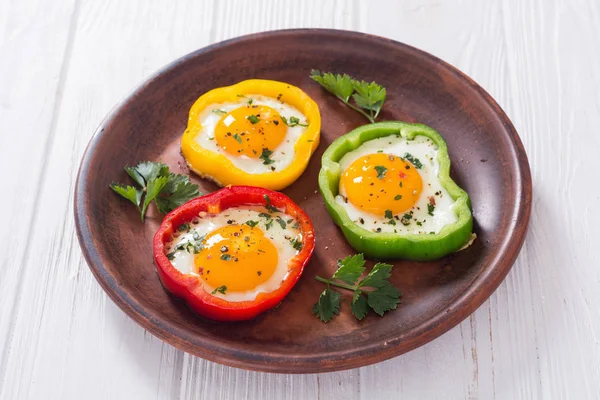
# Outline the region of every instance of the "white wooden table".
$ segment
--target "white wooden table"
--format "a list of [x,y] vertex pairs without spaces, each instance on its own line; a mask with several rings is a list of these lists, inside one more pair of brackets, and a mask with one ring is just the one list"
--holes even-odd
[[[216,1],[122,0],[0,0],[0,159],[2,175],[0,241],[0,399],[7,399],[362,399],[600,399],[600,61],[600,2],[596,0],[466,0],[338,1],[316,0],[288,1],[264,0]],[[90,135],[115,103],[158,68],[184,54],[214,42],[252,32],[293,27],[324,27],[363,31],[386,36],[424,49],[458,67],[477,81],[501,104],[518,129],[530,159],[534,185],[533,213],[528,237],[517,263],[494,295],[463,323],[431,343],[400,357],[371,366],[337,373],[305,375],[282,375],[250,372],[226,367],[185,354],[147,333],[121,312],[106,296],[84,262],[75,235],[72,199],[76,172]]]

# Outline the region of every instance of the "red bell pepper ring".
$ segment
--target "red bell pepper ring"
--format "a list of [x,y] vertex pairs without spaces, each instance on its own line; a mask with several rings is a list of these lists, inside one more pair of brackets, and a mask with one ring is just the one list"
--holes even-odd
[[[257,187],[243,186],[228,186],[210,194],[191,200],[172,211],[166,216],[154,237],[153,246],[155,264],[163,286],[173,295],[184,299],[190,308],[199,315],[217,321],[234,321],[249,320],[279,304],[295,285],[314,250],[315,238],[313,226],[309,218],[302,209],[284,194]],[[254,300],[234,302],[213,296],[204,289],[201,278],[190,274],[183,274],[172,265],[165,252],[165,247],[180,226],[190,222],[202,212],[217,214],[231,207],[246,205],[267,205],[267,202],[299,221],[299,228],[302,233],[302,248],[298,254],[289,260],[288,265],[289,272],[277,290],[267,293],[259,293]]]

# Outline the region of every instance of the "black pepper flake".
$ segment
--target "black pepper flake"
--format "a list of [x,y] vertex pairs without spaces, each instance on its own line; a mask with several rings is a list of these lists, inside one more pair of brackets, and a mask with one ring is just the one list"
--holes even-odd
[[361,217],[359,220],[360,223],[363,224],[365,223],[363,222],[365,222],[363,218]]
[[233,224],[234,222],[234,220],[230,220],[232,219],[228,220],[227,219],[227,224]]
[[262,275],[262,271],[257,271],[257,275],[260,276]]
[[379,232],[377,233],[381,232],[382,229],[379,227],[376,229],[376,232]]

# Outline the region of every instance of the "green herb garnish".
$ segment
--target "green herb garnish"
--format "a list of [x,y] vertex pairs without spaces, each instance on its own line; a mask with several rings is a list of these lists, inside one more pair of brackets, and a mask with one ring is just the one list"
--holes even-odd
[[260,122],[260,118],[257,116],[252,114],[246,117],[252,124],[256,124],[256,123]]
[[289,118],[289,121],[286,117],[282,116],[281,115],[281,119],[287,126],[291,127],[300,126],[304,127],[308,127],[308,124],[301,124],[299,118],[293,116]]
[[403,158],[407,160],[413,164],[416,169],[420,169],[424,166],[418,158],[416,158],[409,153],[405,153]]
[[368,314],[369,308],[382,317],[385,312],[395,309],[400,302],[401,292],[388,281],[391,274],[392,265],[382,263],[377,263],[366,277],[359,281],[360,276],[365,272],[365,260],[361,253],[338,261],[338,268],[330,280],[317,276],[316,280],[327,284],[327,288],[322,292],[317,303],[313,307],[312,311],[322,322],[327,322],[339,314],[341,295],[330,287],[333,286],[352,291],[351,311],[357,319],[361,320]]
[[387,168],[379,165],[374,167],[377,173],[377,178],[382,179],[385,177],[387,170]]
[[[361,114],[365,117],[372,123],[374,123],[382,108],[386,97],[386,89],[375,82],[368,83],[364,81],[359,81],[345,74],[324,73],[318,70],[311,70],[310,77],[348,106]],[[351,97],[354,101],[354,105],[350,101]]]
[[275,161],[269,158],[273,153],[272,151],[266,148],[263,148],[261,155],[259,157],[263,162],[264,165],[268,165],[274,163]]
[[137,185],[138,187],[113,182],[109,185],[111,189],[134,204],[140,212],[141,219],[143,223],[149,204],[154,201],[159,212],[166,214],[187,201],[200,195],[197,185],[191,183],[188,176],[179,174],[170,173],[167,165],[162,163],[154,162],[143,162],[134,167],[126,166],[125,170]]
[[211,292],[212,295],[216,294],[218,292],[222,294],[226,294],[227,289],[228,288],[224,285],[218,287]]

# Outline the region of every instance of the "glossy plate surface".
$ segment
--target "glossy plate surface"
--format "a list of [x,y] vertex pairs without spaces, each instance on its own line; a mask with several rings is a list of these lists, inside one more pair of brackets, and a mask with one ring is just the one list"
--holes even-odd
[[[434,339],[462,321],[489,297],[513,265],[524,239],[531,209],[531,176],[524,148],[509,119],[489,95],[469,78],[442,61],[426,53],[394,41],[360,33],[330,30],[286,30],[250,35],[209,46],[173,62],[141,86],[110,113],[92,139],[81,164],[75,195],[75,211],[78,237],[86,259],[94,275],[113,301],[139,324],[168,343],[193,354],[228,365],[261,371],[298,373],[331,371],[362,366],[397,356]],[[246,323],[214,323],[195,316],[180,300],[170,297],[160,284],[153,262],[151,242],[162,218],[152,209],[143,225],[135,208],[108,188],[110,181],[128,182],[123,166],[146,160],[163,161],[179,174],[188,172],[180,152],[180,137],[186,126],[189,108],[201,94],[216,87],[230,85],[248,78],[280,80],[300,87],[320,105],[322,120],[321,143],[305,174],[284,192],[306,210],[317,232],[315,253],[295,288],[278,308]],[[311,315],[311,310],[324,286],[312,278],[316,275],[330,276],[335,269],[335,260],[354,253],[328,215],[316,186],[321,154],[335,138],[366,122],[359,114],[347,108],[308,77],[311,69],[347,73],[360,79],[376,81],[387,88],[388,97],[379,119],[424,123],[436,129],[447,141],[452,162],[452,178],[471,195],[477,239],[469,249],[434,262],[395,262],[392,281],[404,293],[402,306],[382,318],[372,314],[360,322],[349,313],[349,293],[344,295],[341,315],[326,325]],[[204,193],[217,189],[214,184],[191,176]]]

